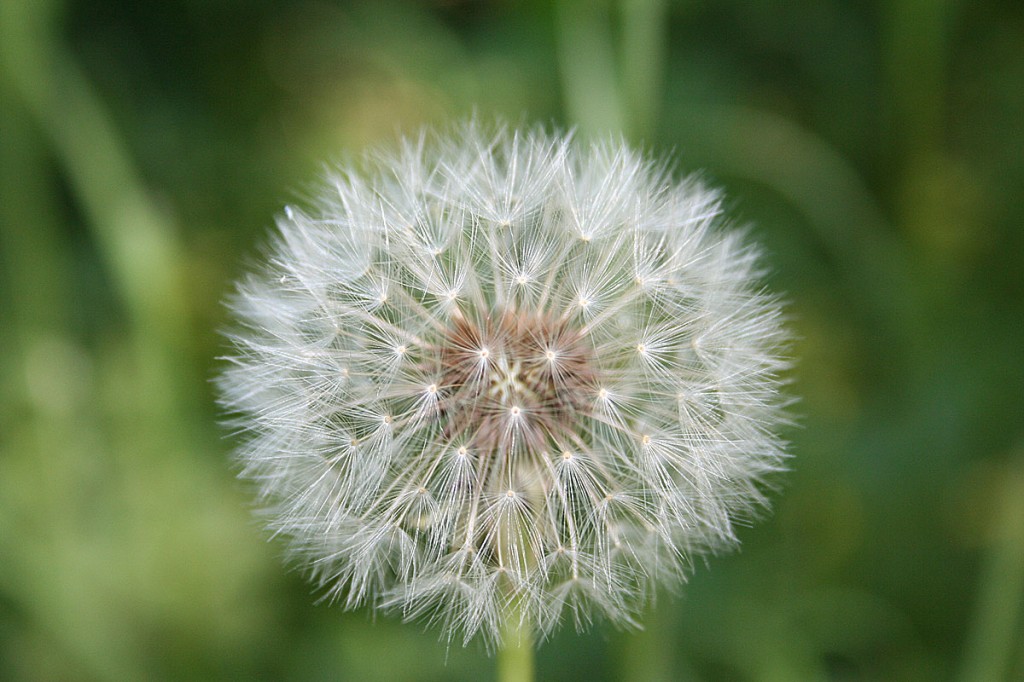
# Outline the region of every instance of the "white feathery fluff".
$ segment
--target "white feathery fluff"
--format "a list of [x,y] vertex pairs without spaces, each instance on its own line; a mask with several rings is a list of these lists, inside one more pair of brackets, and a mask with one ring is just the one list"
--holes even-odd
[[285,539],[293,559],[346,608],[367,604],[438,622],[447,636],[495,638],[511,613],[545,636],[564,618],[583,628],[598,613],[619,624],[630,624],[656,584],[679,585],[695,557],[735,545],[735,526],[765,506],[764,479],[781,468],[786,453],[776,431],[786,421],[783,385],[785,335],[781,302],[761,289],[758,252],[722,219],[720,195],[692,177],[675,183],[667,170],[617,141],[584,145],[567,136],[469,123],[443,133],[427,132],[331,173],[307,209],[285,208],[265,263],[240,282],[230,304],[237,321],[219,388],[231,422],[243,434],[237,455],[242,477],[255,483],[271,530]]

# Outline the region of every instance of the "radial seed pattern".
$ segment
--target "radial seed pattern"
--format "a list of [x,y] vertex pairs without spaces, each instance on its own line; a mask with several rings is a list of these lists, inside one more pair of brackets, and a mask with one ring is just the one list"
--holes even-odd
[[440,621],[448,634],[493,636],[512,605],[544,635],[565,617],[585,626],[595,612],[628,624],[655,582],[679,583],[694,556],[734,545],[734,524],[765,503],[760,487],[765,476],[780,468],[783,451],[774,431],[783,419],[779,347],[785,340],[778,301],[759,290],[756,253],[734,232],[719,229],[720,198],[691,179],[679,183],[620,143],[586,146],[538,131],[486,133],[467,125],[447,135],[426,134],[328,179],[311,210],[285,209],[267,266],[244,280],[231,304],[240,322],[229,367],[219,379],[224,402],[247,437],[239,452],[244,477],[258,483],[271,528],[286,539],[297,561],[347,607],[366,603]]

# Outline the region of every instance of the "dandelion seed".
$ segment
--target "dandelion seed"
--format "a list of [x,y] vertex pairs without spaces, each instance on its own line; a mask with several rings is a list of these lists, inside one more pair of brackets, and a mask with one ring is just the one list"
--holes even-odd
[[518,132],[467,125],[448,134],[426,135],[329,178],[317,203],[305,209],[285,207],[267,265],[241,282],[231,305],[238,321],[229,364],[218,380],[223,403],[246,438],[237,451],[243,477],[256,483],[275,532],[287,541],[293,557],[332,596],[351,609],[364,604],[438,622],[447,636],[497,638],[513,604],[543,637],[566,619],[582,628],[598,615],[629,625],[656,583],[678,583],[695,557],[735,546],[734,526],[765,506],[764,480],[781,467],[785,451],[774,431],[785,421],[780,348],[785,342],[779,303],[757,283],[757,252],[720,224],[718,195],[691,178],[673,185],[662,171],[619,142],[589,146],[536,130]]

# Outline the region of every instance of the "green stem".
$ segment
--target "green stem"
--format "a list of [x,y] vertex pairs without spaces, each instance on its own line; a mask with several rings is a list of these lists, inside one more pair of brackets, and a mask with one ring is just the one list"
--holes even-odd
[[616,54],[611,27],[611,9],[607,0],[562,0],[556,4],[559,45],[558,60],[566,112],[570,120],[584,136],[603,136],[609,133],[620,133],[624,128],[625,114],[618,79]]
[[654,131],[663,91],[663,78],[667,47],[667,28],[666,21],[669,8],[667,0],[621,0],[623,26],[622,35],[622,82],[625,113],[629,120],[629,131],[636,140],[648,139]]
[[497,658],[497,678],[499,682],[531,682],[534,678],[534,658],[532,628],[529,622],[518,609],[510,609],[501,634],[501,638]]
[[961,665],[959,679],[966,681],[994,681],[1008,679],[1015,662],[1015,651],[1019,651],[1024,599],[1024,461],[1013,461],[1006,473],[993,524],[993,538],[982,568],[972,626]]
[[140,378],[145,384],[146,410],[161,416],[191,403],[180,359],[190,344],[187,293],[182,273],[186,259],[172,223],[150,196],[128,150],[92,84],[59,39],[62,3],[58,1],[6,0],[0,3],[0,74],[47,137],[73,191],[121,295],[134,328]]

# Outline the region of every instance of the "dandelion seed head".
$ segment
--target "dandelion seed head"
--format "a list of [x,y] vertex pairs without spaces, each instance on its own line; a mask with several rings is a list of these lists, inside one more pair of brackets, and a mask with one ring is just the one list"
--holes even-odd
[[757,251],[722,223],[719,195],[691,177],[679,182],[620,142],[587,145],[537,129],[524,132],[469,124],[446,133],[427,133],[331,175],[316,202],[307,208],[285,207],[265,265],[241,281],[230,304],[237,320],[228,366],[218,378],[222,401],[244,437],[237,454],[242,476],[257,486],[273,532],[285,540],[296,562],[346,608],[368,605],[436,622],[448,636],[496,638],[503,615],[515,604],[545,636],[564,620],[583,628],[597,616],[630,625],[656,583],[678,584],[695,557],[735,546],[735,525],[765,507],[764,481],[781,468],[786,453],[775,431],[785,422],[781,349],[786,341],[780,302],[762,291]]

